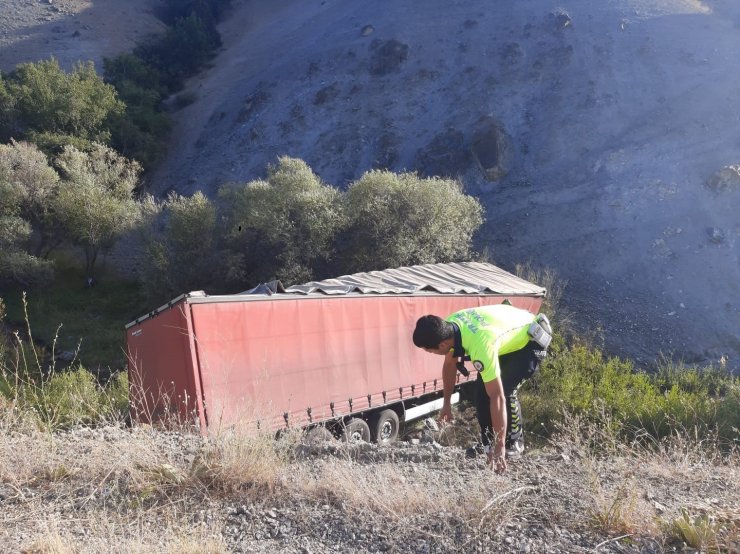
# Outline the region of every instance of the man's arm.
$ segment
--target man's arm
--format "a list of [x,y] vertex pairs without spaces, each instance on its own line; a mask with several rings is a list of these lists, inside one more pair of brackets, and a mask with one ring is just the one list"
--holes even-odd
[[501,378],[499,377],[491,381],[484,383],[486,391],[489,397],[490,411],[493,431],[494,433],[494,442],[491,446],[492,450],[488,460],[492,462],[497,473],[501,473],[506,469],[505,452],[505,441],[507,425],[507,415],[505,403],[506,402]]
[[452,352],[448,352],[445,356],[443,364],[442,376],[443,378],[443,390],[444,400],[442,409],[440,412],[440,421],[449,421],[452,419],[451,404],[451,398],[455,385],[457,368],[456,365],[456,359],[453,357]]

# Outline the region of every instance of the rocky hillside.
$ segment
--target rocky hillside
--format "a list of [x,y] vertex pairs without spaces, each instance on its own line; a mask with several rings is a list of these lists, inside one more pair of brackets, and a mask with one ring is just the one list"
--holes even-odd
[[123,2],[116,0],[3,0],[0,7],[0,71],[10,71],[19,63],[36,61],[54,56],[64,68],[70,68],[77,61],[93,60],[97,68],[102,69],[102,60],[132,49],[142,38],[161,31],[164,27],[154,14],[154,10],[160,4],[159,0],[127,0]]
[[740,197],[740,128],[736,122],[740,99],[737,52],[740,46],[740,5],[729,0],[570,0],[502,1],[493,5],[485,0],[365,3],[334,0],[237,1],[231,18],[221,26],[226,46],[211,68],[188,85],[199,99],[179,114],[172,153],[150,183],[154,190],[191,193],[198,189],[213,193],[221,183],[258,178],[277,155],[286,154],[303,158],[327,181],[342,187],[371,167],[460,176],[468,191],[480,196],[487,207],[487,224],[479,239],[495,261],[507,267],[526,260],[553,267],[570,284],[565,298],[580,322],[603,335],[607,347],[647,361],[662,353],[716,362],[722,357],[736,369],[740,364],[740,260],[736,246],[740,232],[736,210]]
[[[209,68],[187,84],[186,96],[197,100],[177,113],[170,155],[148,182],[152,191],[214,192],[221,183],[256,179],[279,154],[303,157],[326,181],[342,187],[372,167],[456,176],[487,206],[487,224],[478,237],[478,247],[509,270],[519,261],[553,267],[569,285],[564,298],[582,328],[601,336],[609,349],[647,362],[662,353],[740,368],[740,261],[737,248],[740,226],[735,210],[740,203],[740,82],[737,77],[740,36],[740,4],[731,0],[533,0],[529,1],[439,0],[371,3],[339,0],[234,0],[232,13],[221,26],[224,48]],[[76,59],[95,59],[131,48],[139,38],[162,27],[153,15],[158,0],[6,0],[0,13],[0,69],[7,71],[19,62],[55,56],[68,68]]]

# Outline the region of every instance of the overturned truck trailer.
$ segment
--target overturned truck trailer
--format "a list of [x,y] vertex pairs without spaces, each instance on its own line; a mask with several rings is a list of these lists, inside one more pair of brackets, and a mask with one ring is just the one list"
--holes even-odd
[[[504,302],[537,313],[546,290],[489,264],[473,262],[422,265],[357,274],[275,290],[264,286],[242,294],[210,296],[200,292],[186,294],[126,325],[132,418],[146,423],[165,417],[194,421],[204,433],[227,427],[274,429],[336,424],[346,438],[392,442],[401,423],[440,408],[442,392],[441,359],[413,346],[411,337],[416,320],[427,313],[444,316],[461,309]],[[473,370],[468,378],[458,375],[457,389],[476,378]]]

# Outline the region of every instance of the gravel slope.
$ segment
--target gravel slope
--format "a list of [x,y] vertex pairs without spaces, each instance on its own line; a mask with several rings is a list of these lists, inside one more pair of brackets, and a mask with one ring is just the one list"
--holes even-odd
[[0,12],[0,71],[9,72],[19,63],[33,62],[54,56],[68,70],[75,62],[93,60],[98,69],[102,71],[102,60],[132,49],[143,38],[150,34],[163,31],[164,27],[154,16],[153,10],[159,4],[157,0],[41,0],[2,0]]

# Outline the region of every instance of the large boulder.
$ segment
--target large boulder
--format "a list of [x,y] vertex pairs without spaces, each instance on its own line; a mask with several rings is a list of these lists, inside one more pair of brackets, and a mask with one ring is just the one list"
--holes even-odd
[[716,192],[723,192],[736,191],[740,190],[740,166],[735,165],[731,165],[723,168],[712,175],[706,183],[707,187]]
[[483,117],[476,125],[473,132],[471,147],[472,154],[486,180],[492,182],[500,180],[507,174],[510,163],[511,151],[509,139],[498,122],[492,117]]

